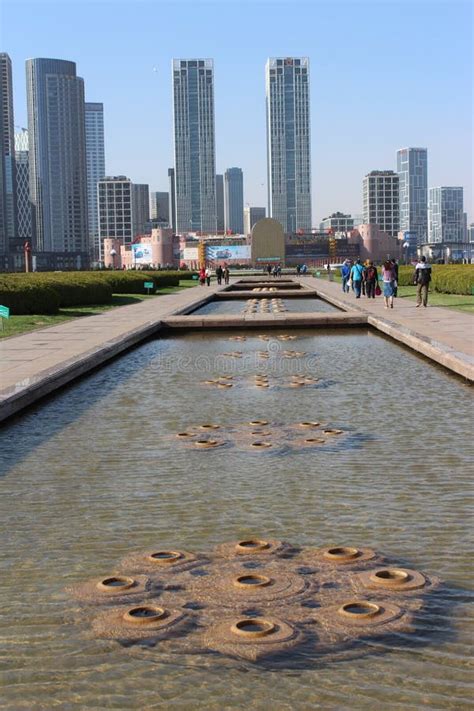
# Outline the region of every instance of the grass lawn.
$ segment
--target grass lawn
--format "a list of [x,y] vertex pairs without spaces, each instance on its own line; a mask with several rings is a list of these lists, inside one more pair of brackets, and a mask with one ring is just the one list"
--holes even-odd
[[62,323],[72,319],[98,314],[120,306],[140,303],[145,300],[157,298],[162,295],[175,293],[187,288],[196,286],[197,281],[187,280],[181,280],[178,287],[164,287],[157,294],[148,296],[139,294],[114,294],[112,303],[108,304],[71,307],[60,309],[58,313],[53,315],[24,315],[12,316],[8,319],[0,319],[3,324],[3,330],[0,323],[0,338],[19,335],[26,332]]
[[[474,313],[474,296],[466,295],[448,294],[431,291],[430,290],[428,298],[428,304],[434,306],[441,306],[464,312]],[[416,286],[402,286],[398,288],[398,297],[403,298],[408,298],[414,301],[416,297]]]
[[[430,290],[428,300],[429,305],[445,307],[451,309],[469,313],[474,313],[474,296],[466,295],[448,294],[431,291]],[[415,301],[416,297],[416,286],[400,286],[398,289],[398,298],[406,298]],[[334,273],[334,282],[341,282],[340,274]],[[327,281],[327,277],[325,270],[321,270],[321,278]]]

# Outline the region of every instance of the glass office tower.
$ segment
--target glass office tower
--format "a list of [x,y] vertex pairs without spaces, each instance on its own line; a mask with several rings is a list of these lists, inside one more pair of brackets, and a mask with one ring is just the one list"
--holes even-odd
[[236,166],[225,171],[224,178],[224,201],[225,223],[225,230],[230,231],[235,234],[243,234],[244,227],[243,220],[244,203],[243,186],[243,173],[241,169]]
[[270,58],[266,65],[267,158],[268,174],[268,204],[270,216],[281,223],[285,232],[294,232],[300,229],[306,231],[312,227],[311,208],[310,118],[309,91],[309,58]]
[[190,231],[210,232],[216,230],[216,181],[215,158],[214,103],[214,82],[213,59],[195,59],[189,60],[173,59],[173,68],[175,181],[176,221],[176,231],[181,234]]
[[428,240],[428,188],[427,165],[427,148],[413,148],[409,147],[397,150],[397,170],[399,178],[400,224],[400,231],[416,234],[416,241],[418,245],[426,244]]
[[85,109],[86,162],[87,170],[87,188],[88,210],[89,246],[95,259],[99,259],[100,255],[99,225],[97,188],[99,180],[105,177],[104,117],[103,104],[96,102],[85,102]]
[[89,252],[85,126],[84,87],[83,79],[76,76],[76,63],[64,60],[39,58],[26,60],[30,176],[34,245],[37,251],[54,252]]

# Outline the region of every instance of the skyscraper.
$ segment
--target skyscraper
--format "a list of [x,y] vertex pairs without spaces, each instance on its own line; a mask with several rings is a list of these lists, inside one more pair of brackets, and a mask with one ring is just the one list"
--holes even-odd
[[225,223],[224,212],[224,176],[221,174],[216,174],[216,201],[217,223],[217,231],[223,231]]
[[169,192],[152,192],[150,195],[150,204],[151,220],[158,221],[164,223],[169,224]]
[[409,232],[416,236],[417,245],[426,244],[428,237],[428,190],[427,167],[427,148],[413,148],[409,147],[397,150],[397,170],[399,177],[400,223],[400,231]]
[[28,132],[26,129],[22,129],[21,133],[15,133],[15,160],[16,174],[17,196],[17,212],[18,238],[22,241],[31,240],[32,232],[30,195],[29,186],[29,149]]
[[105,177],[98,182],[99,229],[101,252],[101,259],[103,259],[103,241],[106,237],[120,240],[124,246],[129,246],[133,240],[133,212],[132,183],[130,179],[125,176],[114,176],[112,177]]
[[243,173],[241,169],[236,166],[225,171],[224,178],[224,202],[225,224],[225,231],[229,230],[236,234],[243,234],[244,227],[243,222],[244,196],[243,198]]
[[281,223],[285,232],[293,232],[299,229],[310,230],[312,225],[311,208],[310,122],[309,91],[309,58],[270,58],[266,65],[267,162],[268,172],[268,199],[270,216]]
[[32,203],[33,239],[37,251],[54,252],[77,252],[88,253],[87,188],[84,106],[84,84],[82,78],[77,77],[75,63],[68,60],[41,59],[28,59],[26,63],[30,174],[30,194]]
[[377,224],[381,230],[394,237],[398,237],[399,227],[399,175],[391,170],[382,171],[374,170],[364,177],[363,184],[363,218],[365,224]]
[[146,229],[146,225],[149,221],[150,217],[150,209],[149,186],[148,184],[134,184],[132,186],[132,198],[133,206],[132,210],[133,214],[132,228],[134,237],[145,233]]
[[87,183],[88,217],[89,239],[89,247],[95,259],[99,259],[100,255],[99,235],[98,198],[97,184],[105,175],[104,119],[103,103],[85,102],[85,129],[86,151]]
[[460,245],[464,240],[463,187],[444,187],[434,187],[429,189],[429,244]]
[[169,190],[169,203],[170,225],[173,229],[173,233],[176,233],[176,204],[175,181],[175,172],[174,168],[168,168]]
[[244,209],[244,235],[250,235],[253,227],[255,223],[262,219],[266,218],[266,208],[262,207],[256,207],[246,206]]
[[16,181],[15,170],[14,117],[13,104],[12,69],[11,59],[7,53],[0,53],[0,253],[7,253],[10,247],[9,243],[17,237]]
[[175,179],[176,193],[176,232],[181,233],[189,231],[214,231],[216,227],[216,183],[215,160],[214,105],[214,90],[213,59],[199,59],[187,60],[173,59],[174,124]]

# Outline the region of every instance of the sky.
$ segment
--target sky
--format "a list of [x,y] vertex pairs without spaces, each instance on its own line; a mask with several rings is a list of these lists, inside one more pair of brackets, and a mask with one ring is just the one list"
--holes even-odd
[[167,169],[173,165],[171,59],[176,58],[214,58],[215,82],[216,168],[218,174],[235,165],[244,171],[244,202],[256,206],[267,206],[265,92],[265,62],[269,56],[306,56],[310,57],[313,225],[334,211],[362,214],[362,179],[371,170],[396,169],[396,149],[407,146],[428,147],[429,186],[463,186],[469,222],[474,221],[472,193],[473,142],[472,137],[473,3],[454,0],[343,1],[269,0],[160,1],[138,0],[61,0],[57,2],[0,0],[0,51],[8,51],[13,61],[15,124],[26,127],[25,59],[36,56],[73,60],[85,82],[86,100],[104,102],[107,175],[125,174],[135,182],[150,184],[150,190],[168,190]]

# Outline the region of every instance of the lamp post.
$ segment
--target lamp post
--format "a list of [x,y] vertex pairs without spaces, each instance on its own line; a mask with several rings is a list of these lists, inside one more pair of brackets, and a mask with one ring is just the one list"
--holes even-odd
[[115,271],[116,267],[116,263],[115,258],[117,254],[117,252],[113,247],[110,251],[110,255],[112,258],[113,264],[113,268]]

